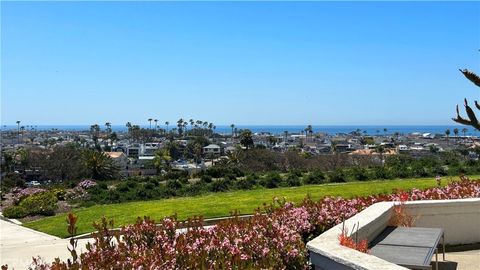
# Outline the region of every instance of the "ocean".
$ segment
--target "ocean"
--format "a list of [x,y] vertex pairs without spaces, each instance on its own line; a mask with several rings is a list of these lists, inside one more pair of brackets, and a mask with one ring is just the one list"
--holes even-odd
[[[454,128],[459,129],[460,135],[464,135],[461,131],[464,127],[468,129],[465,135],[471,135],[478,136],[480,133],[473,128],[460,125],[383,125],[381,126],[369,125],[312,125],[314,133],[321,132],[326,133],[331,135],[343,133],[349,133],[358,129],[363,133],[365,130],[368,135],[383,135],[385,127],[387,129],[386,134],[391,134],[398,132],[401,134],[408,134],[416,132],[423,133],[444,134],[446,129],[450,129],[452,137]],[[285,130],[289,133],[300,133],[308,125],[240,125],[235,126],[238,130],[243,129],[249,129],[253,132],[268,132],[272,134],[283,134]],[[31,126],[29,125],[26,129],[36,128],[36,130],[50,130],[53,128],[60,130],[77,131],[86,131],[90,129],[90,125],[35,125]],[[231,129],[229,125],[219,125],[215,128],[217,133],[226,134],[231,134]],[[127,129],[125,125],[112,125],[112,131],[125,132]],[[18,126],[14,125],[3,125],[1,130],[16,130]],[[169,125],[169,129],[175,128],[177,125]],[[141,126],[144,128],[149,128],[149,124]],[[166,125],[159,125],[160,128],[166,128]],[[105,125],[100,127],[104,129]]]

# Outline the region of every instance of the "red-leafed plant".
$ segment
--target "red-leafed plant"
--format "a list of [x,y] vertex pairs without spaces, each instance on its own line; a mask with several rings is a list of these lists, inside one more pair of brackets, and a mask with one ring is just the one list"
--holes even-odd
[[393,210],[393,214],[390,223],[390,225],[395,226],[407,227],[411,227],[413,226],[416,219],[416,217],[412,216],[406,212],[405,203],[409,198],[409,194],[405,192],[401,192],[399,196],[399,198],[398,203],[395,204]]
[[[358,237],[356,233],[355,235],[355,239],[353,239],[351,235],[348,234],[348,229],[346,228],[344,223],[343,222],[342,229],[342,230],[338,237],[340,244],[341,245],[346,247],[351,248],[364,253],[369,253],[368,245],[368,241],[366,239],[358,240]],[[354,225],[354,229],[351,231],[354,231],[355,227]]]

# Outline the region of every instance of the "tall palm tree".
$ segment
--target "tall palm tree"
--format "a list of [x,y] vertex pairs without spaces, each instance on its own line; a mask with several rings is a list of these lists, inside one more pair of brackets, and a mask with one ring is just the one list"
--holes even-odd
[[17,127],[17,144],[21,143],[20,142],[20,125],[21,121],[17,120],[19,121],[16,121]]
[[155,125],[155,132],[158,128],[158,119],[154,119]]
[[468,129],[467,128],[463,128],[462,131],[464,138],[466,136],[466,132],[468,132]]
[[183,125],[184,121],[181,117],[177,122],[177,124],[179,136],[182,136],[183,134]]
[[230,125],[230,126],[232,130],[232,140],[234,136],[234,129],[235,125],[233,124]]
[[188,126],[188,122],[186,121],[183,122],[184,136],[188,135],[186,134],[187,132]]
[[132,125],[131,122],[127,122],[126,125],[127,129],[127,133],[130,140],[131,134]]
[[195,123],[194,119],[190,119],[189,121],[191,128],[192,131],[193,129],[193,127]]
[[208,128],[211,132],[214,126],[213,123],[209,123],[208,126]]
[[151,118],[150,117],[147,121],[149,122],[149,128],[151,131],[151,123],[153,119]]
[[459,133],[459,129],[457,128],[455,128],[453,132],[454,132],[455,136],[456,137],[457,137]]
[[110,136],[112,131],[111,127],[111,123],[110,122],[106,122],[105,124],[107,133],[107,139],[110,139],[110,143],[108,143],[106,144],[110,146],[111,142],[111,140]]
[[166,121],[165,123],[166,127],[166,131],[168,134],[169,130],[169,121]]
[[305,131],[307,131],[310,137],[310,140],[312,140],[313,136],[313,130],[312,125],[308,125],[306,129],[308,129]]
[[388,130],[386,129],[388,128],[384,128],[383,130],[384,132],[385,137],[386,135]]
[[98,143],[99,136],[100,130],[100,126],[98,124],[94,124],[90,126],[90,131],[92,140],[94,141],[95,147],[97,147]]
[[450,129],[446,129],[445,132],[447,139],[447,144],[449,140],[449,136],[451,132],[450,133]]
[[111,131],[111,123],[110,122],[106,122],[105,124],[107,132],[108,133],[112,132]]
[[21,139],[23,143],[24,141],[24,136],[25,126],[21,126],[20,128],[21,132],[21,138],[23,139]]

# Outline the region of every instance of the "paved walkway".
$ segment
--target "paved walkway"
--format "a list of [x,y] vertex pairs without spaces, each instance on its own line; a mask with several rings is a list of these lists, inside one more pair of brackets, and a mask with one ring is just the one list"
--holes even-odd
[[[444,263],[441,259],[443,258],[439,255],[439,270],[471,270],[480,269],[480,250],[469,250],[471,251],[451,252],[446,253],[446,260]],[[432,270],[436,270],[434,266]]]
[[[41,256],[46,262],[51,262],[57,257],[65,260],[71,257],[67,249],[70,240],[60,238],[43,233],[0,219],[0,265],[8,265],[10,269],[28,269],[32,262],[32,256],[37,255]],[[89,239],[79,240],[78,247],[79,245],[78,251],[85,250],[85,246]]]

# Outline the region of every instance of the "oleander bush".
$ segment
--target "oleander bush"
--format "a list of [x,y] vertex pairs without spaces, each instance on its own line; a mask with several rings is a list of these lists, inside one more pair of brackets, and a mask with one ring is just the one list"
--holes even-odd
[[[165,218],[157,224],[147,217],[139,218],[135,224],[123,227],[120,232],[114,233],[108,231],[114,224],[104,219],[94,226],[98,232],[93,234],[95,241],[87,246],[87,250],[77,257],[75,252],[72,260],[65,262],[58,260],[50,264],[45,263],[38,259],[34,260],[35,269],[310,269],[305,243],[319,234],[351,217],[374,203],[382,201],[451,199],[480,197],[480,181],[471,181],[463,177],[460,181],[453,182],[443,187],[437,187],[424,190],[414,189],[408,193],[400,191],[389,195],[379,195],[349,199],[326,197],[318,201],[313,201],[307,198],[299,205],[278,200],[260,210],[251,218],[241,219],[235,216],[212,227],[202,227],[202,218],[192,218],[185,224],[181,223],[174,217]],[[188,228],[182,233],[179,228]]]

